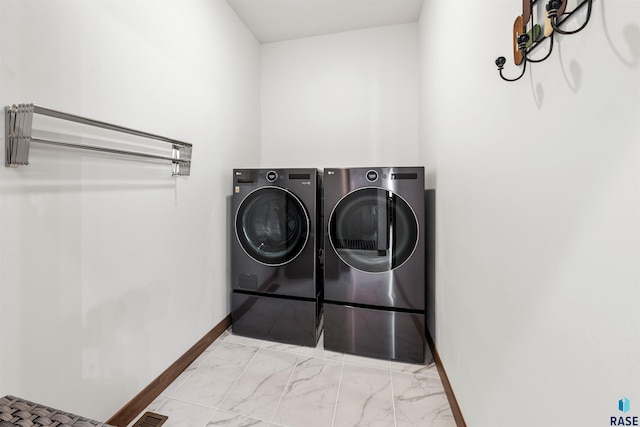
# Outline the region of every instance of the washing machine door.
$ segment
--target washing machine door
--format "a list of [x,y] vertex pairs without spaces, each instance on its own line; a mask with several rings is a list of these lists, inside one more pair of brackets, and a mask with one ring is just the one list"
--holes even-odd
[[414,251],[418,242],[418,223],[415,213],[403,198],[389,190],[381,188],[361,188],[346,195],[337,203],[329,218],[329,240],[340,259],[351,267],[367,272],[374,273],[386,272],[397,268],[409,259]]
[[262,187],[250,193],[241,203],[236,213],[235,226],[237,239],[244,250],[251,258],[263,264],[276,266],[286,264],[298,256],[303,249],[309,236],[309,217],[301,201],[292,193],[280,187]]

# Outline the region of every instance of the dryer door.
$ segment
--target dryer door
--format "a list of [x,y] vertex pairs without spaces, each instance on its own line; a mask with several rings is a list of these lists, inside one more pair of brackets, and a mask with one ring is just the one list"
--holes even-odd
[[293,193],[278,187],[262,187],[249,194],[241,203],[236,213],[235,224],[236,236],[245,252],[253,259],[263,264],[276,266],[286,264],[298,256],[303,249],[309,236],[309,217],[301,201]]
[[342,261],[354,268],[367,272],[376,273],[389,271],[398,267],[410,258],[416,247],[418,240],[418,224],[416,215],[404,199],[391,191],[383,188],[362,188],[349,193],[338,202],[329,218],[329,239],[334,249]]

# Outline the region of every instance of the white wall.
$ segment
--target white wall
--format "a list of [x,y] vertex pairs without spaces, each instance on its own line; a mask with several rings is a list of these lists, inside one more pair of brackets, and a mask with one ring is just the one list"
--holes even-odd
[[227,219],[232,167],[238,165],[259,166],[259,45],[225,1],[0,1],[0,105],[29,102],[194,143],[191,177],[170,178],[170,165],[33,145],[29,166],[0,169],[0,395],[12,394],[105,421],[229,313],[227,281]]
[[617,400],[627,396],[633,410],[625,415],[640,415],[640,133],[640,3],[634,0],[595,0],[590,25],[579,34],[557,38],[556,49],[545,63],[534,65],[518,83],[501,81],[493,61],[502,54],[509,59],[504,74],[513,77],[518,71],[511,61],[511,30],[520,5],[510,1],[472,1],[426,0],[420,21],[421,61],[421,155],[429,173],[428,186],[436,189],[436,250],[435,315],[429,325],[468,426],[610,426],[610,416],[623,415],[617,411]]
[[262,45],[261,112],[261,140],[262,162],[265,167],[338,167],[372,165],[415,165],[418,160],[418,28],[417,23],[411,23],[293,40]]

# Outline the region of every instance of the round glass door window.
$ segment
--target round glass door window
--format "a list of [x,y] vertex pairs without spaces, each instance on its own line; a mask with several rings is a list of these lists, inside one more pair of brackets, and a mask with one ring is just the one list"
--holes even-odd
[[305,246],[309,233],[309,218],[304,207],[298,198],[288,191],[275,187],[264,187],[250,193],[242,202],[236,214],[235,225],[237,238],[247,254],[257,261],[269,265],[282,265],[296,258]]
[[404,199],[388,190],[380,188],[363,188],[349,193],[338,202],[329,219],[329,234],[330,242],[340,258],[351,267],[368,272],[383,272],[393,270],[408,260],[415,249],[418,239],[418,223],[413,211]]

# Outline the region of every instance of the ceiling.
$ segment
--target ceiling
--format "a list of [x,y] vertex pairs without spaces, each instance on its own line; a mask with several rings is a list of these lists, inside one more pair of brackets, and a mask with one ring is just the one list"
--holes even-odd
[[419,20],[423,0],[226,0],[260,43],[267,43],[381,26],[415,22]]

